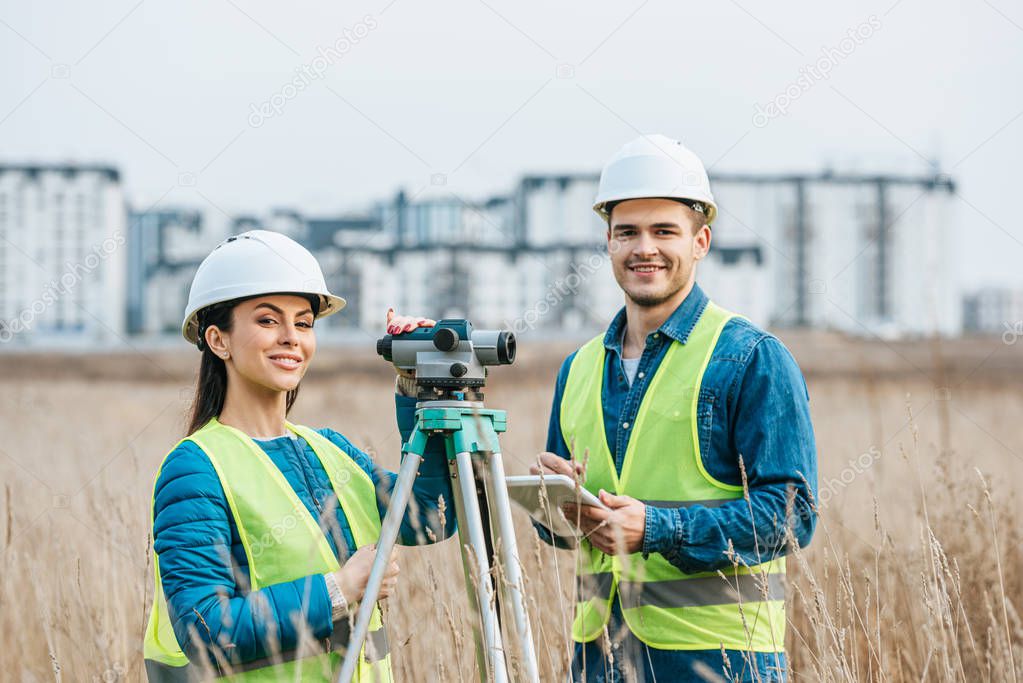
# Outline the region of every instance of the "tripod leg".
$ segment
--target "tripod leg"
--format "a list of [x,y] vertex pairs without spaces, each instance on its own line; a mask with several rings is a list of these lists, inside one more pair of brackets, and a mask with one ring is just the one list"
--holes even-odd
[[[461,522],[467,518],[461,490],[457,484],[459,480],[457,461],[452,459],[449,463],[449,471],[452,481],[456,483],[453,487],[453,496],[456,519],[458,520],[457,529],[464,575],[464,582],[469,603],[470,613],[480,615],[480,604],[472,571],[474,559],[470,555],[468,548],[470,544],[467,525]],[[477,665],[481,680],[485,683],[488,679],[487,674],[488,669],[487,656],[480,625],[479,618],[470,620],[474,642]]]
[[407,451],[401,464],[385,517],[382,522],[380,535],[377,545],[377,551],[354,624],[341,670],[337,679],[338,683],[349,683],[353,678],[364,642],[368,633],[372,612],[377,600],[384,575],[391,558],[391,553],[396,542],[422,458],[419,454]]
[[539,683],[538,667],[524,595],[524,585],[522,577],[515,533],[501,454],[496,452],[489,456],[490,489],[488,497],[491,518],[497,531],[496,542],[500,549],[500,559],[504,580],[500,587],[504,602],[513,613],[515,627],[527,681]]
[[[463,562],[475,562],[476,587],[475,592],[482,624],[482,637],[488,669],[495,683],[506,683],[508,679],[502,640],[494,596],[494,587],[490,570],[490,560],[487,553],[486,540],[476,488],[476,481],[470,454],[464,451],[456,454],[457,472],[457,495],[461,500],[462,515],[458,519],[460,531],[464,525],[469,547],[468,552],[463,548]],[[480,671],[481,678],[486,680],[487,671]],[[467,579],[471,572],[466,566]],[[471,594],[474,588],[467,585]]]

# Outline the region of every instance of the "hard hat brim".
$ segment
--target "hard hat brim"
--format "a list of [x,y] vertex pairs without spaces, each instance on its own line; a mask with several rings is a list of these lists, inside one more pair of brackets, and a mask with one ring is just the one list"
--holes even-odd
[[[201,306],[188,313],[182,325],[182,335],[190,344],[196,344],[198,340],[198,314],[204,309],[217,304],[239,299],[246,299],[261,296],[269,296],[281,294],[292,294],[298,296],[319,296],[321,304],[315,319],[325,318],[338,312],[348,304],[344,298],[328,293],[306,292],[267,292],[237,291],[233,293],[218,297],[213,301],[206,302]],[[224,288],[228,289],[239,289],[237,288]]]
[[606,209],[607,204],[617,204],[625,201],[639,199],[657,199],[698,201],[705,205],[706,209],[706,221],[709,226],[717,217],[717,208],[715,203],[704,198],[692,197],[658,196],[643,192],[638,192],[633,194],[625,193],[627,196],[616,196],[612,198],[600,198],[593,206],[593,210],[606,222],[609,218],[609,214]]

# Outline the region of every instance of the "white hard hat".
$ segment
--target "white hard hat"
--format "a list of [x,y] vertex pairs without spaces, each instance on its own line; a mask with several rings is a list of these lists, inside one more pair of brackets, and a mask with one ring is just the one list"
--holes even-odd
[[303,246],[283,234],[264,230],[252,230],[228,238],[217,246],[201,263],[192,281],[181,334],[193,345],[198,341],[198,313],[207,306],[235,299],[273,293],[290,293],[319,296],[320,302],[317,318],[328,316],[342,309],[346,304],[345,300],[328,292],[322,271],[314,256]]
[[593,209],[606,220],[609,214],[606,208],[608,203],[641,198],[664,198],[684,200],[697,210],[702,210],[710,224],[716,218],[717,210],[705,168],[699,158],[679,141],[660,135],[644,135],[626,144],[609,160],[602,171]]

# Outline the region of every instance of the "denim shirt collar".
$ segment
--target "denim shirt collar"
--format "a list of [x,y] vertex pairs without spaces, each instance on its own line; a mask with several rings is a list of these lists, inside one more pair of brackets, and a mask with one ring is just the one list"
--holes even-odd
[[[657,330],[678,343],[685,344],[698,319],[709,300],[698,284],[694,282],[692,290]],[[626,311],[624,307],[615,315],[604,337],[604,344],[605,348],[621,355],[626,325]]]

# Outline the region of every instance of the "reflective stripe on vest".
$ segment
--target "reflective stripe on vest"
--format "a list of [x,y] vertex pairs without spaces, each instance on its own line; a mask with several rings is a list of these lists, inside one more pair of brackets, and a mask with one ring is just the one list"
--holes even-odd
[[[645,582],[619,581],[618,588],[623,606],[634,607],[646,604],[662,607],[682,607],[705,606],[739,602],[754,602],[762,600],[783,600],[785,596],[784,576],[780,574],[765,574],[733,575],[725,581],[716,575],[707,577],[676,580]],[[615,578],[611,571],[577,576],[577,594],[588,599],[599,596],[607,596]]]
[[[149,683],[195,683],[208,678],[201,667],[188,663],[184,666],[173,666],[151,659],[145,659],[145,666]],[[291,662],[298,658],[298,652],[294,650],[278,655],[276,662],[273,658],[266,658],[237,665],[231,667],[231,676],[222,677],[227,680],[239,680],[236,675]],[[380,628],[368,634],[364,657],[371,664],[389,657],[390,649],[386,629]],[[350,635],[350,628],[348,620],[341,620],[334,625],[334,630],[325,644],[327,651],[332,653],[343,652],[347,645]],[[259,673],[260,680],[273,680],[292,681],[295,676],[294,670],[282,671],[268,669]],[[307,674],[316,672],[315,665],[307,667],[306,675],[299,680],[324,680],[327,674],[312,677]],[[341,663],[338,655],[334,654],[327,660],[335,674]],[[254,673],[240,679],[247,682],[255,677]],[[368,675],[369,680],[374,680],[372,675]]]
[[[208,457],[218,475],[248,561],[250,576],[250,590],[337,570],[339,565],[322,530],[285,478],[262,449],[244,433],[213,419],[186,439],[198,445]],[[377,541],[381,524],[372,480],[345,452],[314,430],[286,422],[287,428],[308,442],[326,472],[348,521],[357,548]],[[322,641],[320,653],[282,652],[271,660],[232,665],[226,680],[253,681],[330,681],[336,675],[348,636],[347,623],[338,622],[330,639]],[[158,555],[154,557],[155,597],[146,631],[144,646],[147,672],[151,680],[184,681],[199,677],[201,666],[191,665],[177,642],[162,587]],[[360,656],[356,681],[392,681],[389,647],[378,607],[370,622],[370,634]]]
[[[560,405],[560,423],[565,442],[572,445],[576,459],[588,458],[584,487],[596,494],[601,489],[636,498],[648,505],[666,508],[717,507],[742,498],[743,488],[718,481],[705,470],[700,452],[698,420],[699,400],[703,375],[723,328],[734,315],[708,301],[684,344],[673,341],[650,382],[630,431],[620,477],[607,444],[601,399],[605,361],[603,334],[584,345],[573,359]],[[733,649],[778,653],[784,649],[785,615],[784,557],[748,567],[740,565],[715,572],[685,574],[657,553],[610,557],[584,542],[580,544],[576,612],[572,635],[577,642],[588,642],[600,635],[608,622],[613,600],[617,594],[628,628],[645,644],[662,649]]]

